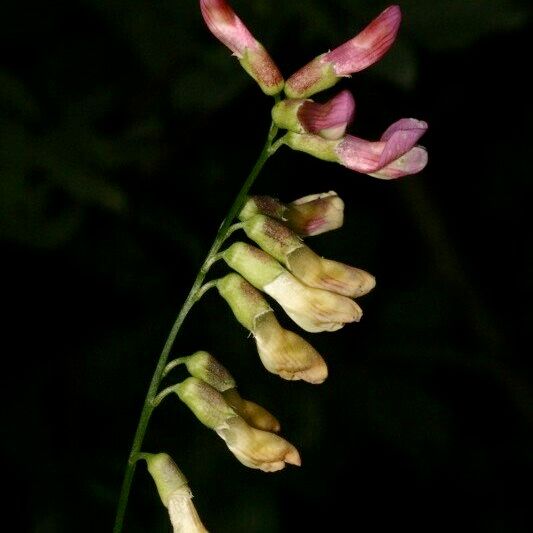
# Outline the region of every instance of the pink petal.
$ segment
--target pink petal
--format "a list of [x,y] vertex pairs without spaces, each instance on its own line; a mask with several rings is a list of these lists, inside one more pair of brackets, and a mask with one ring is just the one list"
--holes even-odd
[[339,76],[346,76],[364,69],[380,60],[390,48],[394,42],[401,22],[401,11],[399,6],[393,5],[386,9],[355,37],[323,56],[322,61],[332,63],[335,73]]
[[400,177],[417,173],[424,169],[428,161],[428,157],[426,149],[421,146],[415,146],[404,155],[375,172],[370,174],[374,177],[382,179],[395,179]]
[[326,138],[331,139],[337,139],[343,136],[347,126],[353,119],[355,111],[355,101],[352,95],[348,90],[344,90],[330,100],[326,104],[321,104],[310,101],[305,101],[300,107],[297,114],[300,122],[308,133],[317,133]]
[[412,148],[426,131],[428,127],[426,122],[410,118],[405,119],[401,119],[390,126],[381,137],[381,141],[387,141],[379,161],[380,166],[384,166],[400,157]]
[[225,0],[200,0],[200,6],[203,17],[210,31],[240,59],[243,55],[245,48],[255,48],[257,41]]
[[385,143],[380,141],[376,142],[372,142],[350,135],[346,135],[336,148],[336,152],[339,158],[340,163],[353,170],[363,173],[368,173],[377,171],[380,167],[379,162],[380,157],[385,147]]
[[339,143],[335,150],[339,158],[339,162],[348,168],[355,171],[368,174],[381,179],[393,179],[419,172],[426,166],[428,158],[426,150],[420,146],[410,146],[395,159],[383,165],[381,162],[382,156],[387,147],[387,143],[382,141],[374,142],[367,141],[350,135],[346,135],[343,140]]

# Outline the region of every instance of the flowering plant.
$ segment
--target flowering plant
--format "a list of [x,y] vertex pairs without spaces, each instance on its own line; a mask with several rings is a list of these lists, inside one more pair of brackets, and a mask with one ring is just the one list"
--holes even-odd
[[[259,358],[266,369],[286,380],[301,380],[314,384],[321,384],[329,376],[326,362],[313,346],[300,335],[281,326],[264,294],[277,301],[291,319],[306,332],[335,331],[362,318],[362,309],[354,299],[369,293],[375,286],[374,277],[364,270],[319,256],[304,242],[305,238],[342,227],[344,203],[334,191],[310,195],[286,204],[270,196],[250,196],[249,191],[265,163],[283,145],[377,178],[389,180],[420,172],[427,165],[427,151],[416,143],[428,128],[425,122],[409,117],[392,123],[378,141],[370,141],[345,133],[355,115],[355,99],[348,90],[343,90],[322,104],[308,98],[332,87],[341,80],[374,64],[391,48],[400,26],[401,12],[397,5],[387,8],[355,37],[338,47],[317,57],[285,80],[265,48],[252,34],[225,0],[200,0],[201,13],[209,29],[235,56],[265,94],[273,96],[272,121],[264,147],[223,222],[166,341],[148,390],[126,469],[114,530],[118,533],[122,530],[127,501],[137,460],[145,460],[176,533],[206,531],[191,501],[192,494],[183,475],[171,458],[165,453],[150,454],[141,451],[148,422],[154,410],[166,396],[175,394],[205,426],[215,431],[241,464],[267,472],[282,470],[287,464],[299,466],[302,462],[297,448],[278,434],[281,428],[277,419],[263,407],[241,397],[231,373],[212,355],[203,351],[169,360],[176,337],[193,305],[211,288],[215,288],[228,305],[239,323],[250,332],[256,344]],[[160,390],[163,379],[178,365],[184,365],[191,377]],[[219,279],[204,282],[212,265],[222,259],[232,271]],[[230,235],[241,229],[252,243],[237,241],[222,250]]]

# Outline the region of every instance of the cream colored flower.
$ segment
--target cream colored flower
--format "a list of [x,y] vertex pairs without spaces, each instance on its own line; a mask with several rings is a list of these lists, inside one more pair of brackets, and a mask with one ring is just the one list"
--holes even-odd
[[354,301],[346,297],[323,289],[308,287],[289,272],[285,272],[263,288],[264,292],[274,298],[283,308],[286,312],[300,327],[309,332],[335,331],[341,329],[346,323],[359,321],[362,315],[362,310]]
[[292,332],[282,328],[276,319],[273,312],[262,314],[256,321],[256,327],[253,331],[259,355],[264,366],[268,370],[287,380],[303,380],[313,384],[320,384],[327,378],[328,370],[325,362],[318,352],[308,343],[304,339]]
[[286,270],[271,256],[258,248],[242,242],[236,242],[227,249],[222,255],[227,264],[253,285],[275,299],[298,325],[308,332],[335,331],[343,327],[345,323],[359,321],[362,315],[362,309],[352,300],[336,293],[321,289],[307,286]]
[[227,301],[239,322],[253,334],[256,342],[260,358],[267,370],[289,380],[303,380],[315,384],[322,383],[326,378],[328,373],[326,364],[318,352],[302,338],[294,333],[281,327],[268,304],[259,291],[238,274],[232,273],[217,281],[217,287],[222,297]]
[[246,423],[241,417],[235,417],[228,420],[227,426],[216,431],[226,443],[229,449],[241,463],[248,467],[268,472],[273,472],[283,469],[286,464],[301,466],[301,460],[297,449],[286,440],[273,433],[253,428]]
[[335,261],[320,257],[307,246],[302,246],[286,255],[286,266],[296,277],[309,286],[328,290],[349,297],[358,297],[368,293],[375,287],[375,278],[366,271]]

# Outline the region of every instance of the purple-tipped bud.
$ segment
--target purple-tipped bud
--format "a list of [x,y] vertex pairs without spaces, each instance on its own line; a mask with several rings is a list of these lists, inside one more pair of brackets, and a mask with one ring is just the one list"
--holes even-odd
[[224,45],[228,47],[239,60],[244,69],[255,79],[265,93],[271,95],[279,93],[283,89],[284,80],[278,68],[264,47],[256,40],[231,7],[225,0],[200,0],[201,13],[209,29]]
[[390,48],[394,42],[401,22],[401,10],[396,4],[387,8],[362,31],[353,38],[335,49],[316,58],[299,70],[288,79],[285,85],[285,93],[291,98],[304,98],[333,86],[341,78],[362,70],[370,66],[380,60]]
[[288,226],[301,236],[315,236],[342,227],[344,218],[344,203],[334,190],[326,193],[309,195],[296,200],[289,204],[287,214],[287,222]]
[[393,179],[420,172],[427,165],[427,151],[416,143],[429,127],[426,122],[413,119],[401,119],[388,128],[379,141],[375,142],[368,141],[354,136],[348,135],[337,141],[331,141],[325,140],[316,135],[288,133],[284,136],[285,144],[294,149],[305,152],[321,159],[340,163],[350,169],[382,179]]
[[274,198],[266,196],[254,196],[250,197],[239,215],[240,221],[245,221],[257,214],[262,214],[281,221],[299,235],[304,237],[318,235],[339,228],[343,225],[344,213],[344,203],[334,190],[324,193],[309,195],[298,199],[286,205]]

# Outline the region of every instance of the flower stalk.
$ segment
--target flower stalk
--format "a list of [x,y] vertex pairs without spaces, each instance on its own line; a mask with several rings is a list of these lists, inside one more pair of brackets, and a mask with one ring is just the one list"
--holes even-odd
[[[124,518],[136,466],[136,459],[140,451],[151,416],[155,407],[154,400],[157,395],[171,351],[177,336],[188,314],[200,296],[204,280],[221,247],[232,232],[232,225],[247,199],[248,192],[268,159],[272,154],[271,148],[274,142],[278,129],[275,124],[271,123],[266,141],[250,173],[241,188],[229,210],[199,271],[165,342],[147,392],[126,467],[118,503],[113,533],[121,533],[123,529]],[[277,102],[279,97],[275,97]]]

